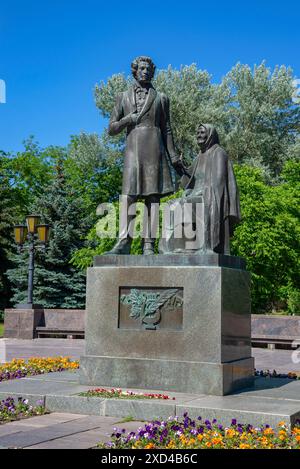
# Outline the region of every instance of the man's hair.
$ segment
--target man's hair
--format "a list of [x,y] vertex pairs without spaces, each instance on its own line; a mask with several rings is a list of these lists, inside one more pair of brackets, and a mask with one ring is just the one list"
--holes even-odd
[[153,78],[155,73],[156,67],[151,58],[147,56],[140,56],[136,58],[135,58],[131,64],[131,69],[133,77],[136,78],[136,75],[139,63],[142,62],[146,62],[150,64],[151,68],[151,79]]

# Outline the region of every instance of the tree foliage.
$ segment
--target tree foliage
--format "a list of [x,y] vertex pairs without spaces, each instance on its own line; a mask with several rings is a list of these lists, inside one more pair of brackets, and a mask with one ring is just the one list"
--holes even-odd
[[232,240],[232,252],[246,259],[248,269],[252,276],[252,307],[254,312],[270,311],[288,309],[291,313],[300,312],[299,292],[300,276],[300,263],[299,259],[300,243],[299,211],[300,169],[300,163],[296,161],[289,161],[284,167],[282,174],[282,183],[274,186],[267,184],[260,169],[242,165],[235,165],[235,170],[240,191],[242,215],[242,223],[236,227],[234,236]]
[[[234,162],[251,164],[262,168],[273,179],[277,178],[284,163],[288,158],[292,147],[296,142],[299,134],[300,106],[293,101],[294,90],[292,70],[284,66],[276,67],[273,72],[263,63],[252,70],[248,65],[237,64],[222,80],[220,84],[215,84],[207,72],[198,69],[196,65],[184,66],[178,71],[170,67],[166,70],[159,70],[153,84],[158,90],[169,95],[171,106],[171,121],[176,147],[188,161],[198,152],[196,140],[196,129],[200,123],[212,123],[217,127],[224,147]],[[132,80],[120,74],[111,76],[107,83],[101,82],[95,89],[95,98],[97,106],[104,117],[108,117],[112,110],[117,93],[126,89]],[[124,140],[124,134],[117,138],[115,136],[110,142],[121,144]]]
[[103,202],[115,200],[120,192],[122,175],[121,170],[120,152],[116,148],[112,148],[109,144],[105,143],[105,139],[95,134],[87,134],[83,132],[77,136],[72,136],[68,149],[67,156],[64,162],[64,171],[69,183],[77,194],[82,200],[87,211],[95,213],[97,205]]

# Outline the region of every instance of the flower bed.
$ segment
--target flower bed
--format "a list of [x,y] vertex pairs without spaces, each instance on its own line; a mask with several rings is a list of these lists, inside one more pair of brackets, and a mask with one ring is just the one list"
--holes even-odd
[[124,391],[118,388],[107,389],[103,388],[92,389],[78,394],[79,396],[90,397],[116,398],[121,399],[156,399],[171,400],[175,400],[175,397],[171,398],[170,396],[162,394],[148,393],[138,393],[131,391]]
[[8,422],[25,418],[33,416],[42,415],[46,413],[45,407],[44,407],[42,402],[40,401],[37,402],[37,406],[32,406],[28,404],[28,400],[20,398],[18,400],[14,400],[12,397],[8,397],[8,398],[0,402],[0,425]]
[[52,372],[58,372],[66,370],[73,370],[79,368],[79,362],[75,361],[71,361],[69,357],[51,357],[47,358],[31,358],[26,361],[22,359],[15,359],[10,362],[4,364],[0,364],[0,382],[13,379],[23,378],[23,377],[35,375]]
[[276,431],[267,425],[257,428],[250,425],[242,425],[233,420],[229,428],[218,424],[216,420],[203,422],[200,416],[197,421],[191,419],[186,412],[182,419],[175,417],[170,417],[168,421],[154,421],[145,425],[144,427],[140,427],[137,431],[126,434],[125,430],[116,430],[112,435],[112,440],[105,444],[99,443],[97,448],[136,449],[247,449],[300,449],[300,426],[298,425],[290,432],[284,422],[280,422]]
[[299,372],[277,373],[275,369],[271,372],[270,370],[255,370],[255,376],[259,376],[269,378],[287,378],[289,379],[300,380],[300,372]]

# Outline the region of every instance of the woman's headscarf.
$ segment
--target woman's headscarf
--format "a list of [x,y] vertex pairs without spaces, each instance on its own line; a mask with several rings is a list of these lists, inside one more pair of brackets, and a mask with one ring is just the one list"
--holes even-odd
[[215,144],[219,144],[219,137],[216,128],[210,124],[203,124],[201,123],[198,128],[203,127],[206,129],[207,133],[207,138],[204,144],[201,145],[203,151],[207,151],[210,148]]

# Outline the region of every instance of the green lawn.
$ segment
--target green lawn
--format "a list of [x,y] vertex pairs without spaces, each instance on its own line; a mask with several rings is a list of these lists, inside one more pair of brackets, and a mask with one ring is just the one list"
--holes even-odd
[[4,327],[4,323],[2,322],[0,322],[0,337],[3,337]]

